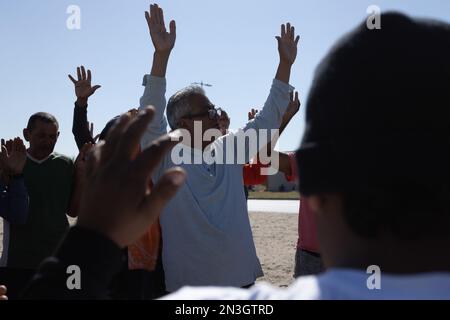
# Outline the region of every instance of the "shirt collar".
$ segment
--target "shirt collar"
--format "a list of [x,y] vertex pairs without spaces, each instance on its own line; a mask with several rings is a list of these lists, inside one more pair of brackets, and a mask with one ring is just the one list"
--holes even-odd
[[31,156],[28,152],[27,150],[27,157],[34,162],[38,164],[41,164],[48,160],[48,159],[54,154],[52,153],[45,158],[41,160],[38,160]]

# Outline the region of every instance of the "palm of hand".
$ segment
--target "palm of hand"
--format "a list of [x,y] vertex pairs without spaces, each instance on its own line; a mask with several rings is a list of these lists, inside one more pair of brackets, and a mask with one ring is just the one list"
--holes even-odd
[[295,28],[288,22],[285,26],[284,23],[281,27],[281,35],[276,37],[278,41],[278,49],[280,57],[280,60],[285,62],[291,65],[295,62],[297,55],[297,47],[300,37],[295,35]]
[[300,103],[297,101],[293,101],[291,102],[290,102],[287,109],[287,113],[294,115],[298,112],[300,107]]
[[93,93],[94,91],[90,83],[86,80],[80,80],[82,81],[78,81],[75,85],[75,92],[77,97],[80,98],[86,98],[90,97]]
[[27,157],[26,156],[26,149],[22,142],[19,138],[15,138],[17,139],[7,141],[6,144],[2,139],[2,152],[0,156],[0,161],[3,167],[8,173],[15,174],[19,174],[22,172],[26,162]]
[[169,24],[169,31],[168,33],[165,26],[163,10],[156,4],[153,5],[150,5],[150,11],[145,13],[145,15],[149,29],[151,37],[155,50],[161,52],[170,52],[173,48],[175,44],[176,36],[176,26],[175,21],[172,20]]
[[279,49],[280,59],[289,63],[292,64],[295,62],[297,55],[297,44],[293,40],[286,38],[288,37],[283,37],[279,42]]
[[151,29],[151,36],[155,49],[159,51],[168,51],[173,49],[175,42],[175,35],[167,32],[164,27],[154,25]]
[[25,152],[21,152],[13,151],[7,159],[6,161],[6,165],[13,174],[21,173],[22,172],[26,162],[26,154]]

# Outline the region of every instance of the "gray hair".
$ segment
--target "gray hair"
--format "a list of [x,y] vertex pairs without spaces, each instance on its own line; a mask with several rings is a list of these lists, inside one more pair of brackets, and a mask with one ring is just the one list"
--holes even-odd
[[205,95],[205,91],[201,87],[197,86],[189,86],[175,93],[169,100],[167,106],[167,118],[170,126],[172,130],[177,129],[180,119],[189,114],[191,110],[191,107],[189,103],[189,98],[194,95]]

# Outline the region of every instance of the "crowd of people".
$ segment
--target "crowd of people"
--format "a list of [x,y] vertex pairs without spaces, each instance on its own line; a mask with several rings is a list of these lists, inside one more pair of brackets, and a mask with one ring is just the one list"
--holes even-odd
[[[370,30],[362,23],[334,46],[317,69],[306,109],[306,130],[300,148],[293,154],[273,151],[276,141],[256,141],[256,149],[245,143],[245,163],[210,163],[203,158],[205,149],[226,157],[237,157],[227,146],[239,137],[229,129],[231,120],[226,111],[216,107],[199,86],[189,86],[175,93],[166,102],[166,70],[176,39],[176,23],[172,20],[167,31],[162,9],[155,3],[145,15],[154,49],[152,71],[143,78],[144,91],[138,108],[112,118],[98,136],[94,136],[87,117],[88,100],[101,86],[92,84],[92,73],[83,66],[78,67],[76,77],[69,75],[76,94],[72,132],[80,153],[75,161],[54,151],[59,135],[59,121],[50,114],[41,111],[31,116],[22,134],[29,147],[19,138],[1,142],[0,167],[0,215],[4,220],[3,253],[0,262],[0,299],[220,299],[450,299],[450,232],[450,172],[448,165],[450,158],[450,25],[443,22],[413,19],[398,13],[382,14],[382,30]],[[259,160],[262,152],[277,155],[280,170],[290,180],[298,180],[301,194],[295,274],[297,280],[286,290],[254,282],[264,274],[255,249],[247,208],[247,186],[262,183],[268,178],[261,169],[271,165]],[[291,23],[282,24],[278,42],[279,62],[266,103],[260,111],[252,109],[243,130],[283,130],[300,109],[299,95],[290,84],[291,69],[296,59],[299,37]],[[184,130],[195,140],[197,124],[201,124],[201,136],[210,129],[220,130],[220,136],[200,144],[189,140],[182,150],[198,162],[175,164],[171,150],[177,146]],[[382,287],[372,291],[367,285],[367,267],[377,265],[382,272]],[[69,289],[67,268],[76,265],[81,269],[81,289]],[[68,215],[77,218],[76,224],[69,229]]]

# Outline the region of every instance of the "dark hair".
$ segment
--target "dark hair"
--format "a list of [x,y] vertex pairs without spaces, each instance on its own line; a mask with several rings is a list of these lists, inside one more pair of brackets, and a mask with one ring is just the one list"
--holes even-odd
[[99,136],[99,140],[106,140],[108,134],[111,129],[116,123],[120,118],[120,116],[117,116],[115,117],[109,121],[101,132]]
[[369,30],[365,22],[337,43],[318,67],[308,101],[306,113],[306,129],[302,144],[297,153],[300,191],[306,195],[330,192],[343,195],[345,219],[353,231],[361,236],[376,237],[382,230],[402,239],[417,238],[432,234],[447,234],[450,227],[450,109],[450,25],[436,21],[412,19],[396,12],[381,15],[381,30]]
[[50,123],[55,124],[57,128],[59,128],[59,124],[55,117],[52,115],[48,113],[44,112],[39,112],[34,114],[30,117],[28,121],[27,128],[30,132],[34,130],[36,126],[36,122],[39,121],[46,123]]

